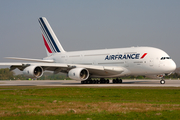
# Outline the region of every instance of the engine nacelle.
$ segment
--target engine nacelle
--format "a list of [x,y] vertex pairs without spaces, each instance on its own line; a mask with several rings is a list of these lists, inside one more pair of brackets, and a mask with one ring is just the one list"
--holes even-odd
[[83,68],[73,68],[75,69],[71,69],[68,73],[69,78],[70,78],[74,80],[79,80],[80,81],[87,80],[89,76],[89,71],[87,69]]
[[40,78],[43,74],[43,68],[39,66],[30,66],[26,67],[23,71],[23,73],[26,77],[33,78]]

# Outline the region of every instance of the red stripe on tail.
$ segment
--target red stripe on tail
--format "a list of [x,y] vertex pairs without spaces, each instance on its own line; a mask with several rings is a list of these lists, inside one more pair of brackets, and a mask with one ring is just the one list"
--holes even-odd
[[49,53],[53,53],[52,52],[50,48],[45,39],[43,35],[42,34],[43,37],[44,43]]

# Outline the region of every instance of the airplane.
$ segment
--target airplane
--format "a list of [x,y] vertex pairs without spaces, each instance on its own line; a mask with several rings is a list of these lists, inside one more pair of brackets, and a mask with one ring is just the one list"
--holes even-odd
[[23,74],[30,78],[40,78],[46,70],[53,71],[55,75],[60,72],[66,73],[68,77],[74,80],[81,81],[82,84],[110,83],[110,78],[114,78],[111,83],[123,83],[121,77],[124,76],[135,75],[133,76],[141,75],[155,77],[160,77],[160,83],[165,85],[165,79],[164,81],[163,76],[171,74],[176,68],[176,64],[170,57],[167,53],[160,49],[152,47],[132,47],[124,48],[104,49],[94,50],[76,51],[68,52],[64,50],[55,34],[50,25],[45,17],[40,17],[38,20],[40,25],[41,33],[42,31],[42,36],[47,54],[47,57],[40,59],[21,58],[13,57],[7,57],[10,59],[30,61],[26,63],[22,62],[17,63],[0,63],[0,65],[10,65],[10,70],[13,70],[17,68],[23,72]]

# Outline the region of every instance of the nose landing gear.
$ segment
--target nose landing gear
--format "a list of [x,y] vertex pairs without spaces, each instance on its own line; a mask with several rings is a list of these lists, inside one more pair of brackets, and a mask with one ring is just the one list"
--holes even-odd
[[161,84],[165,84],[164,76],[166,75],[162,74],[157,76],[160,78],[161,78],[160,83]]
[[165,80],[163,78],[161,81],[160,79],[160,84],[165,84]]

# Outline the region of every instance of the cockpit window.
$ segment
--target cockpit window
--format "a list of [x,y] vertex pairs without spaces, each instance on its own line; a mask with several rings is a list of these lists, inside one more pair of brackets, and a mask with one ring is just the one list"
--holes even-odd
[[162,57],[161,60],[170,59],[172,58],[169,57]]

